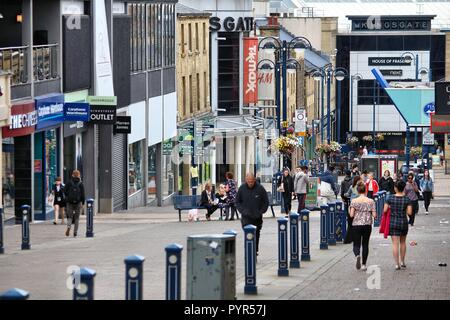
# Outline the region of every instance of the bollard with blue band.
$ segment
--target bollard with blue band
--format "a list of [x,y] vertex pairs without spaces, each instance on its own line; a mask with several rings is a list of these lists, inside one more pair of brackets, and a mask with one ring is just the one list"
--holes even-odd
[[302,261],[310,261],[310,249],[309,222],[309,211],[306,209],[302,209],[304,210],[301,210],[301,258]]
[[23,215],[22,224],[22,242],[21,249],[24,250],[28,250],[31,248],[30,241],[30,235],[29,220],[29,216],[31,208],[29,205],[21,205],[20,209]]
[[183,246],[175,243],[169,245],[165,248],[166,254],[166,300],[181,300],[181,262]]
[[3,224],[3,208],[0,208],[0,254],[2,254],[4,253],[3,236],[4,229]]
[[343,222],[342,216],[343,208],[343,202],[341,201],[336,201],[335,223],[335,227],[336,241],[338,242],[342,242],[343,240],[342,232],[343,226],[342,228]]
[[8,289],[7,291],[0,294],[0,300],[27,300],[29,297],[29,293],[26,291],[18,288]]
[[329,206],[327,205],[321,205],[320,208],[320,249],[328,249],[328,214]]
[[287,236],[288,229],[287,227],[288,219],[284,217],[278,219],[278,276],[289,276],[288,263],[288,254],[287,241],[288,243]]
[[143,263],[146,259],[144,257],[137,255],[133,255],[125,258],[124,262],[126,266],[125,277],[125,287],[126,289],[125,300],[143,300]]
[[328,237],[328,245],[336,245],[336,238],[335,223],[336,207],[336,203],[334,202],[330,202],[329,204],[328,223],[329,230]]
[[376,218],[374,220],[374,227],[379,227],[380,223],[378,220],[378,216],[380,211],[381,197],[379,193],[375,193],[374,198],[376,209]]
[[252,225],[247,225],[243,228],[244,230],[245,238],[244,242],[245,250],[245,281],[244,294],[257,294],[256,277],[256,226]]
[[290,259],[289,268],[300,268],[299,253],[299,219],[300,215],[298,213],[294,212],[290,212],[289,216],[290,226]]
[[91,198],[86,200],[87,206],[86,226],[86,237],[94,237],[94,234],[93,229],[94,231],[93,221],[94,211],[93,213],[94,205],[94,199]]
[[73,293],[73,300],[94,300],[94,280],[96,273],[96,271],[89,268],[80,268],[80,270],[74,273],[74,277],[79,277],[79,284],[76,286],[74,286]]

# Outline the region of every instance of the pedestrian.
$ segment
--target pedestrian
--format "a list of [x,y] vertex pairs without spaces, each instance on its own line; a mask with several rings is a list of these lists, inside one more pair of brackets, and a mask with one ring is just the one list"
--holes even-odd
[[349,200],[347,208],[347,232],[346,236],[344,240],[344,244],[348,244],[353,242],[352,235],[352,227],[353,219],[350,215],[350,204],[352,200],[357,198],[359,195],[357,189],[357,183],[363,180],[361,178],[360,176],[356,176],[352,178],[352,184],[347,191],[344,196]]
[[[350,217],[353,218],[352,225],[353,251],[356,258],[356,270],[362,269],[363,271],[367,270],[366,265],[369,252],[369,241],[372,229],[373,218],[375,218],[377,213],[374,200],[365,196],[366,192],[366,185],[360,181],[357,184],[357,191],[359,196],[351,201],[350,208]],[[360,253],[361,249],[362,244],[362,265],[361,262],[361,257]]]
[[320,195],[323,204],[327,204],[329,202],[336,200],[336,196],[338,193],[336,187],[337,184],[334,175],[333,176],[334,167],[330,166],[329,169],[319,176],[320,186],[319,185]]
[[[237,190],[236,183],[234,180],[234,176],[232,172],[227,172],[226,175],[225,189],[227,193],[227,207],[228,209],[231,213],[230,221],[234,220],[234,217],[236,213],[236,218],[239,218],[236,211],[236,203],[235,205]],[[228,212],[227,210],[227,216],[225,217],[228,217]]]
[[223,214],[223,210],[225,210],[225,220],[228,220],[229,216],[229,214],[227,204],[227,194],[225,190],[225,185],[220,183],[218,192],[215,194],[216,202],[217,200],[217,205],[220,209],[221,208]]
[[440,156],[439,157],[441,166],[443,166],[444,156],[444,152],[443,150],[439,145],[436,150],[436,155]]
[[278,185],[278,191],[282,193],[283,199],[284,209],[287,216],[291,210],[292,195],[294,194],[294,182],[292,177],[291,177],[289,168],[284,168],[282,177],[281,178]]
[[417,214],[418,210],[418,198],[417,194],[419,191],[417,183],[414,180],[414,175],[410,172],[407,177],[406,187],[405,185],[404,191],[406,195],[410,201],[413,209],[413,213],[410,217],[409,222],[412,228],[414,226],[415,216]]
[[377,182],[374,178],[374,174],[372,172],[368,174],[368,178],[365,183],[366,187],[366,194],[368,198],[373,199],[375,194],[378,193],[379,189],[379,186]]
[[246,182],[239,187],[236,199],[236,206],[241,215],[241,223],[243,228],[248,225],[252,225],[256,226],[256,254],[259,255],[259,244],[260,234],[263,223],[263,215],[268,209],[269,205],[269,201],[267,193],[265,189],[261,184],[257,184],[254,174],[250,173],[246,173]]
[[389,170],[385,170],[385,171],[382,178],[380,180],[379,184],[379,188],[381,191],[385,191],[389,194],[393,194],[394,192],[394,182],[391,176],[390,177],[390,172]]
[[403,180],[403,173],[399,170],[396,175],[396,180],[393,181],[395,182],[401,180]]
[[63,185],[61,177],[57,177],[54,184],[53,184],[51,193],[53,200],[54,216],[54,220],[53,224],[56,225],[58,221],[59,215],[60,213],[61,215],[61,224],[64,224],[64,209],[66,205],[66,200],[64,190],[64,185]]
[[207,209],[206,218],[207,222],[211,220],[211,216],[218,208],[216,200],[215,202],[215,197],[212,191],[212,187],[211,183],[207,182],[205,185],[205,189],[202,192],[200,205],[206,207]]
[[[352,165],[352,171],[351,175],[352,177],[356,176],[360,176],[361,175],[359,170],[358,163],[357,165],[356,163]],[[346,189],[345,193],[347,191]]]
[[413,213],[413,207],[409,199],[404,192],[406,184],[403,180],[398,180],[394,186],[395,194],[388,196],[384,206],[384,214],[390,209],[390,214],[389,233],[391,236],[393,247],[393,253],[395,264],[396,262],[395,269],[400,271],[400,268],[406,268],[405,260],[406,252],[406,239],[408,231],[408,224],[407,215],[411,217]]
[[366,146],[364,146],[363,151],[363,156],[367,156],[368,155],[368,151]]
[[422,193],[424,200],[425,214],[428,215],[429,213],[429,206],[431,201],[434,197],[434,184],[432,179],[430,176],[429,171],[430,170],[426,169],[424,171],[424,175],[420,182],[420,186],[422,191]]
[[307,170],[308,172],[308,167],[306,166],[297,167],[298,171],[295,176],[294,185],[294,191],[297,196],[298,203],[298,207],[297,211],[300,215],[301,210],[305,209],[305,205],[308,183],[309,185],[309,180]]
[[81,181],[80,175],[80,171],[74,170],[72,174],[72,179],[66,184],[65,189],[66,202],[67,214],[67,225],[66,236],[69,236],[72,223],[74,223],[74,232],[73,234],[76,238],[78,229],[80,213],[82,209],[82,204],[84,207],[85,199],[85,192],[83,183]]
[[364,183],[366,183],[368,179],[368,172],[367,170],[363,170],[361,177]]

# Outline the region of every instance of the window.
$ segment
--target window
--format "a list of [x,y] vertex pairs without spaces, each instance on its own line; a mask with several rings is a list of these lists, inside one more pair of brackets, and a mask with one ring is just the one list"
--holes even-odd
[[183,56],[185,53],[185,28],[184,28],[185,26],[183,22],[181,25],[181,52]]
[[184,117],[187,113],[186,107],[186,79],[184,75],[182,78],[182,114]]
[[208,50],[206,48],[206,39],[207,35],[206,30],[206,23],[203,23],[203,49],[204,51]]
[[196,84],[197,102],[196,100],[197,104],[197,110],[199,111],[201,110],[200,97],[200,77],[198,72],[196,75]]
[[240,52],[239,32],[219,32],[217,36],[227,38],[223,41],[219,41],[218,48],[218,107],[222,109],[226,109],[227,114],[239,114],[239,85],[240,83],[239,78]]
[[189,23],[188,26],[188,38],[189,44],[188,42],[189,50],[190,51],[192,51],[192,32],[191,23]]
[[196,46],[196,50],[199,51],[199,36],[198,23],[195,23],[195,38]]
[[192,75],[189,75],[189,87],[190,95],[189,107],[190,105],[189,111],[191,115],[192,115],[194,111],[193,108],[193,90]]
[[128,190],[130,195],[142,189],[143,181],[143,157],[142,153],[143,147],[143,142],[139,141],[129,145],[129,173],[128,178],[129,186]]
[[203,80],[204,84],[203,91],[204,89],[204,108],[207,109],[208,107],[208,95],[207,74],[205,71],[204,74]]
[[[377,105],[389,105],[393,103],[385,91],[378,86],[374,80],[359,80],[358,83],[358,105],[373,105],[374,101],[374,86],[375,88],[375,98],[377,102]],[[379,100],[377,98],[379,94]]]

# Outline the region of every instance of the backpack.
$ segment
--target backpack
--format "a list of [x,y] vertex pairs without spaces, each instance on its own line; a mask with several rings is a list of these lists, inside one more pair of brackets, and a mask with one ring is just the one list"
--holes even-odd
[[70,184],[68,191],[68,199],[67,199],[69,203],[76,204],[81,202],[81,196],[82,198],[81,189],[81,182],[76,182],[78,183],[74,183]]

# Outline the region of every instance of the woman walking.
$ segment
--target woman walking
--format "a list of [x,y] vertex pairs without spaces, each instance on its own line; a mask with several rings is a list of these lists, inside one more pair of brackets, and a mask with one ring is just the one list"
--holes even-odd
[[373,173],[370,173],[369,172],[367,181],[365,182],[366,186],[366,194],[368,198],[373,199],[375,194],[379,191],[379,187],[377,182],[374,178],[374,177]]
[[359,195],[357,189],[357,183],[363,180],[360,176],[355,176],[354,178],[353,176],[353,181],[352,185],[346,193],[345,196],[349,200],[349,204],[347,214],[347,232],[346,236],[344,240],[344,244],[347,244],[352,243],[353,239],[352,238],[352,227],[353,219],[350,215],[350,204],[352,200],[356,199]]
[[280,181],[278,186],[280,191],[283,195],[283,199],[284,209],[287,216],[289,214],[291,210],[291,206],[292,196],[294,192],[294,183],[293,179],[290,174],[290,170],[286,167],[283,171],[283,175]]
[[234,180],[234,176],[232,172],[227,172],[226,175],[225,189],[227,194],[227,203],[226,220],[228,219],[228,215],[229,211],[231,211],[231,215],[230,220],[234,220],[234,216],[236,213],[236,218],[238,219],[239,217],[237,213],[236,206],[235,201],[236,203],[237,190],[236,183]]
[[433,181],[430,176],[428,168],[424,170],[424,175],[420,182],[420,185],[422,192],[424,200],[424,204],[426,212],[425,213],[427,216],[429,213],[429,206],[432,198],[434,198],[433,194],[434,192],[434,185]]
[[412,217],[413,211],[413,207],[410,200],[404,193],[406,183],[399,179],[394,186],[395,194],[388,196],[384,208],[385,214],[390,208],[390,215],[389,234],[391,235],[393,247],[393,256],[396,264],[394,269],[399,270],[401,268],[406,268],[405,260],[406,252],[406,239],[408,231],[408,224],[407,215]]
[[414,180],[414,175],[410,173],[409,175],[408,173],[406,185],[404,189],[405,194],[409,199],[411,202],[412,207],[413,211],[412,215],[410,216],[409,223],[412,227],[414,226],[415,216],[417,213],[419,208],[418,201],[418,196],[419,188],[417,184]]
[[[353,238],[353,249],[356,259],[356,270],[360,269],[364,271],[367,270],[366,264],[369,252],[369,241],[372,228],[373,218],[376,218],[376,209],[374,200],[365,196],[366,192],[366,185],[361,181],[357,183],[357,189],[359,197],[351,201],[350,210],[350,217],[353,218],[352,228]],[[362,266],[361,263],[361,254],[360,256],[361,244],[362,246]]]
[[393,194],[394,192],[394,181],[392,177],[390,176],[390,172],[389,170],[385,170],[383,177],[380,179],[379,184],[380,190],[385,191],[389,194]]
[[57,177],[55,181],[55,183],[52,187],[52,191],[51,193],[54,200],[53,202],[54,214],[54,220],[53,224],[56,225],[58,221],[59,213],[61,213],[61,224],[64,224],[64,209],[66,205],[66,201],[65,197],[64,188],[61,177]]

